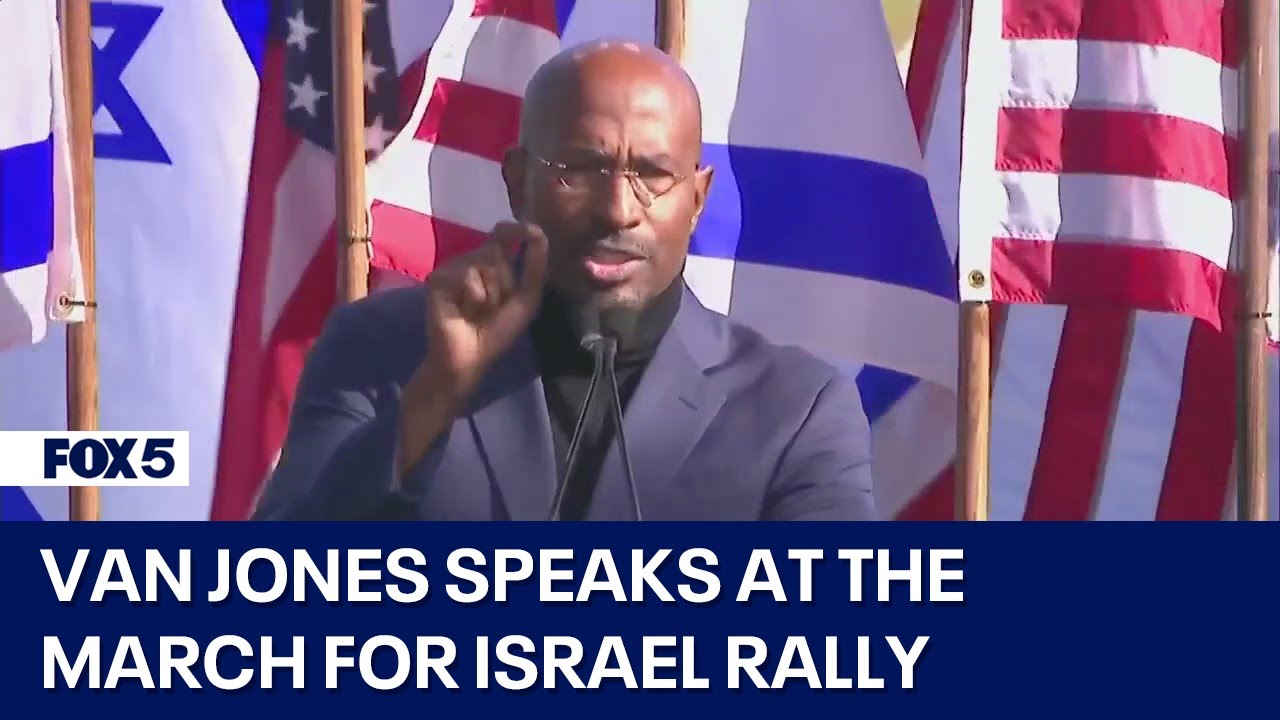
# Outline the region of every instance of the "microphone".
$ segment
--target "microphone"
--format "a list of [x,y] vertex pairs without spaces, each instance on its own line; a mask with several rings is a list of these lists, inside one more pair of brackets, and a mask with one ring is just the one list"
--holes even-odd
[[633,472],[626,444],[619,388],[614,365],[620,338],[628,336],[638,319],[638,314],[627,308],[600,308],[589,304],[576,309],[578,325],[582,330],[581,345],[593,354],[593,371],[583,405],[576,422],[567,453],[565,471],[557,486],[549,519],[560,520],[563,502],[568,482],[576,465],[586,417],[602,379],[608,383],[613,417],[616,427],[620,453],[636,520],[641,520],[642,516]]
[[[565,468],[562,476],[558,481],[548,519],[554,521],[560,520],[564,498],[569,479],[575,469],[586,418],[596,393],[600,378],[603,374],[603,354],[593,351],[594,367],[584,402],[577,418],[568,448]],[[600,310],[590,303],[573,308],[575,325],[583,331],[580,343],[585,349],[592,349],[587,345],[600,335]]]
[[620,339],[630,336],[639,316],[633,309],[622,307],[612,307],[604,310],[600,316],[600,331],[599,338],[584,338],[584,343],[589,343],[589,348],[598,357],[602,355],[604,371],[611,390],[611,403],[621,459],[633,506],[633,512],[637,521],[643,520],[637,489],[626,443],[621,399],[615,368],[615,361]]

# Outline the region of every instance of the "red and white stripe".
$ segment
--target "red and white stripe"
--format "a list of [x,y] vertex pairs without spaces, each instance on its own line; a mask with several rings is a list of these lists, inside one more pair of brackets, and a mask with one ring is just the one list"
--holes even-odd
[[[1090,302],[1101,298],[1072,296],[1062,305],[994,305],[991,501],[993,519],[1219,519],[1233,512],[1232,466],[1235,438],[1235,342],[1233,334],[1187,314],[1126,309],[1136,305],[1133,294],[1112,299],[1111,307]],[[1072,220],[1080,225],[1129,231],[1111,235],[1117,253],[1135,253],[1134,228],[1159,229],[1163,257],[1196,257],[1218,269],[1222,282],[1231,283],[1224,249],[1217,264],[1189,245],[1168,256],[1183,230],[1174,226],[1182,214],[1169,211],[1161,172],[1188,187],[1182,202],[1230,203],[1225,160],[1235,122],[1214,94],[1201,104],[1177,97],[1151,75],[1127,88],[1131,96],[1161,101],[1160,113],[1123,111],[1055,107],[1009,110],[1007,101],[991,105],[991,118],[1005,117],[992,145],[1003,148],[1008,166],[998,178],[1006,198],[998,207],[1006,219],[1015,216],[1008,198],[1017,187],[1028,209],[1038,201],[1065,204],[1090,217]],[[1040,100],[1092,92],[1092,100],[1103,97],[1075,68],[1082,54],[1186,64],[1190,69],[1207,60],[1189,57],[1188,48],[1214,61],[1235,62],[1231,33],[1192,32],[1202,20],[1193,10],[1233,13],[1232,3],[1167,1],[1130,3],[1085,0],[1005,1],[1005,29],[998,50],[1010,56],[1037,44],[1041,65],[1024,62],[1020,88]],[[956,237],[959,225],[960,84],[961,48],[957,0],[924,0],[908,80],[908,92],[947,236]],[[945,474],[899,514],[904,518],[946,518],[952,515],[952,476]],[[1059,130],[1087,127],[1109,111],[1119,119],[1110,132],[1132,133],[1129,145],[1065,142]],[[1175,6],[1182,12],[1166,17],[1164,41],[1139,48],[1129,34],[1135,22]],[[1088,248],[1057,236],[1032,245],[1056,252],[1057,273],[1071,271],[1070,253]],[[1275,388],[1280,372],[1275,355],[1270,358],[1269,427],[1280,426]],[[1126,282],[1174,297],[1186,288],[1162,288],[1148,277],[1127,277]],[[1073,177],[1052,189],[1063,197],[1036,196],[1050,174]],[[1039,166],[1015,149],[1059,147]],[[1187,148],[1211,146],[1207,129],[1217,133],[1220,151],[1187,156]],[[1016,217],[1053,227],[1054,214],[1028,211]],[[1102,196],[1098,187],[1119,191],[1125,182],[1145,189],[1116,198]],[[1105,256],[1089,275],[1079,280],[1097,284],[1105,280]],[[1274,439],[1268,463],[1273,486],[1280,473]],[[1149,255],[1129,256],[1136,270],[1148,268]],[[1029,295],[996,299],[1044,302],[1056,299]],[[1000,245],[997,241],[995,281],[999,291],[1001,276]],[[1157,268],[1149,272],[1163,283],[1178,280]],[[1062,36],[1045,41],[1048,19]],[[1006,237],[1006,248],[1035,241]],[[1134,204],[1133,218],[1117,212],[1126,203]],[[967,124],[964,151],[969,153],[973,129]],[[1273,488],[1271,517],[1277,517],[1277,492]],[[1068,58],[1053,55],[1075,44]],[[1073,33],[1086,36],[1087,43],[1075,43]],[[1231,225],[1221,235],[1229,247]],[[1180,79],[1192,84],[1193,69]],[[1121,73],[1110,82],[1120,89]],[[1029,80],[1032,69],[1044,80]],[[980,39],[969,40],[972,54]]]
[[973,4],[965,97],[961,277],[978,270],[991,280],[977,288],[962,283],[964,299],[1033,303],[1096,303],[1189,314],[1218,326],[1235,225],[1231,168],[1236,163],[1238,35],[1238,4],[1232,0],[1009,0]]
[[535,70],[560,49],[553,0],[457,0],[427,60],[425,83],[405,128],[368,167],[368,187],[371,200],[373,267],[421,280],[441,262],[478,244],[495,223],[511,217],[500,166],[503,153],[517,142],[519,112],[525,87]]

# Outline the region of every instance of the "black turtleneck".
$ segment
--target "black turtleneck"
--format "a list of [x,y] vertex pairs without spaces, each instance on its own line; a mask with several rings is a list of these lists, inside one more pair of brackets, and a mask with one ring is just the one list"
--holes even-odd
[[[570,306],[556,294],[548,292],[544,297],[540,310],[531,325],[531,333],[546,395],[557,464],[557,478],[563,476],[570,439],[585,399],[593,368],[592,354],[580,346],[582,332],[575,324]],[[629,337],[620,339],[615,366],[623,408],[627,406],[641,376],[674,318],[680,303],[682,283],[679,277],[668,289],[657,296],[641,311]],[[579,520],[584,517],[615,431],[610,409],[608,384],[598,384],[595,399],[585,421],[574,474],[568,480],[561,515],[564,520]]]

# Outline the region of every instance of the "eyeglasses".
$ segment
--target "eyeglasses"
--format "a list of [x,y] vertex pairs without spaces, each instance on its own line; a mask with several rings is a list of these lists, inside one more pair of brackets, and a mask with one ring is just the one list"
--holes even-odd
[[658,197],[668,193],[689,176],[653,166],[639,169],[621,169],[594,162],[561,163],[544,158],[534,153],[528,154],[555,174],[560,185],[566,189],[575,192],[590,192],[601,188],[617,174],[625,177],[643,206],[648,209]]

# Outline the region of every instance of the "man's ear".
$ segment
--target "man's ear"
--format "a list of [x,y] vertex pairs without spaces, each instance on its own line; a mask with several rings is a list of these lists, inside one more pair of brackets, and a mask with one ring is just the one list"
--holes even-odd
[[506,150],[501,166],[503,178],[507,193],[510,210],[514,218],[521,219],[523,215],[526,203],[525,191],[526,159],[523,149],[517,146]]
[[714,168],[710,166],[704,166],[695,173],[693,180],[695,195],[695,209],[692,220],[692,226],[696,224],[705,207],[706,200],[710,189],[714,173]]

